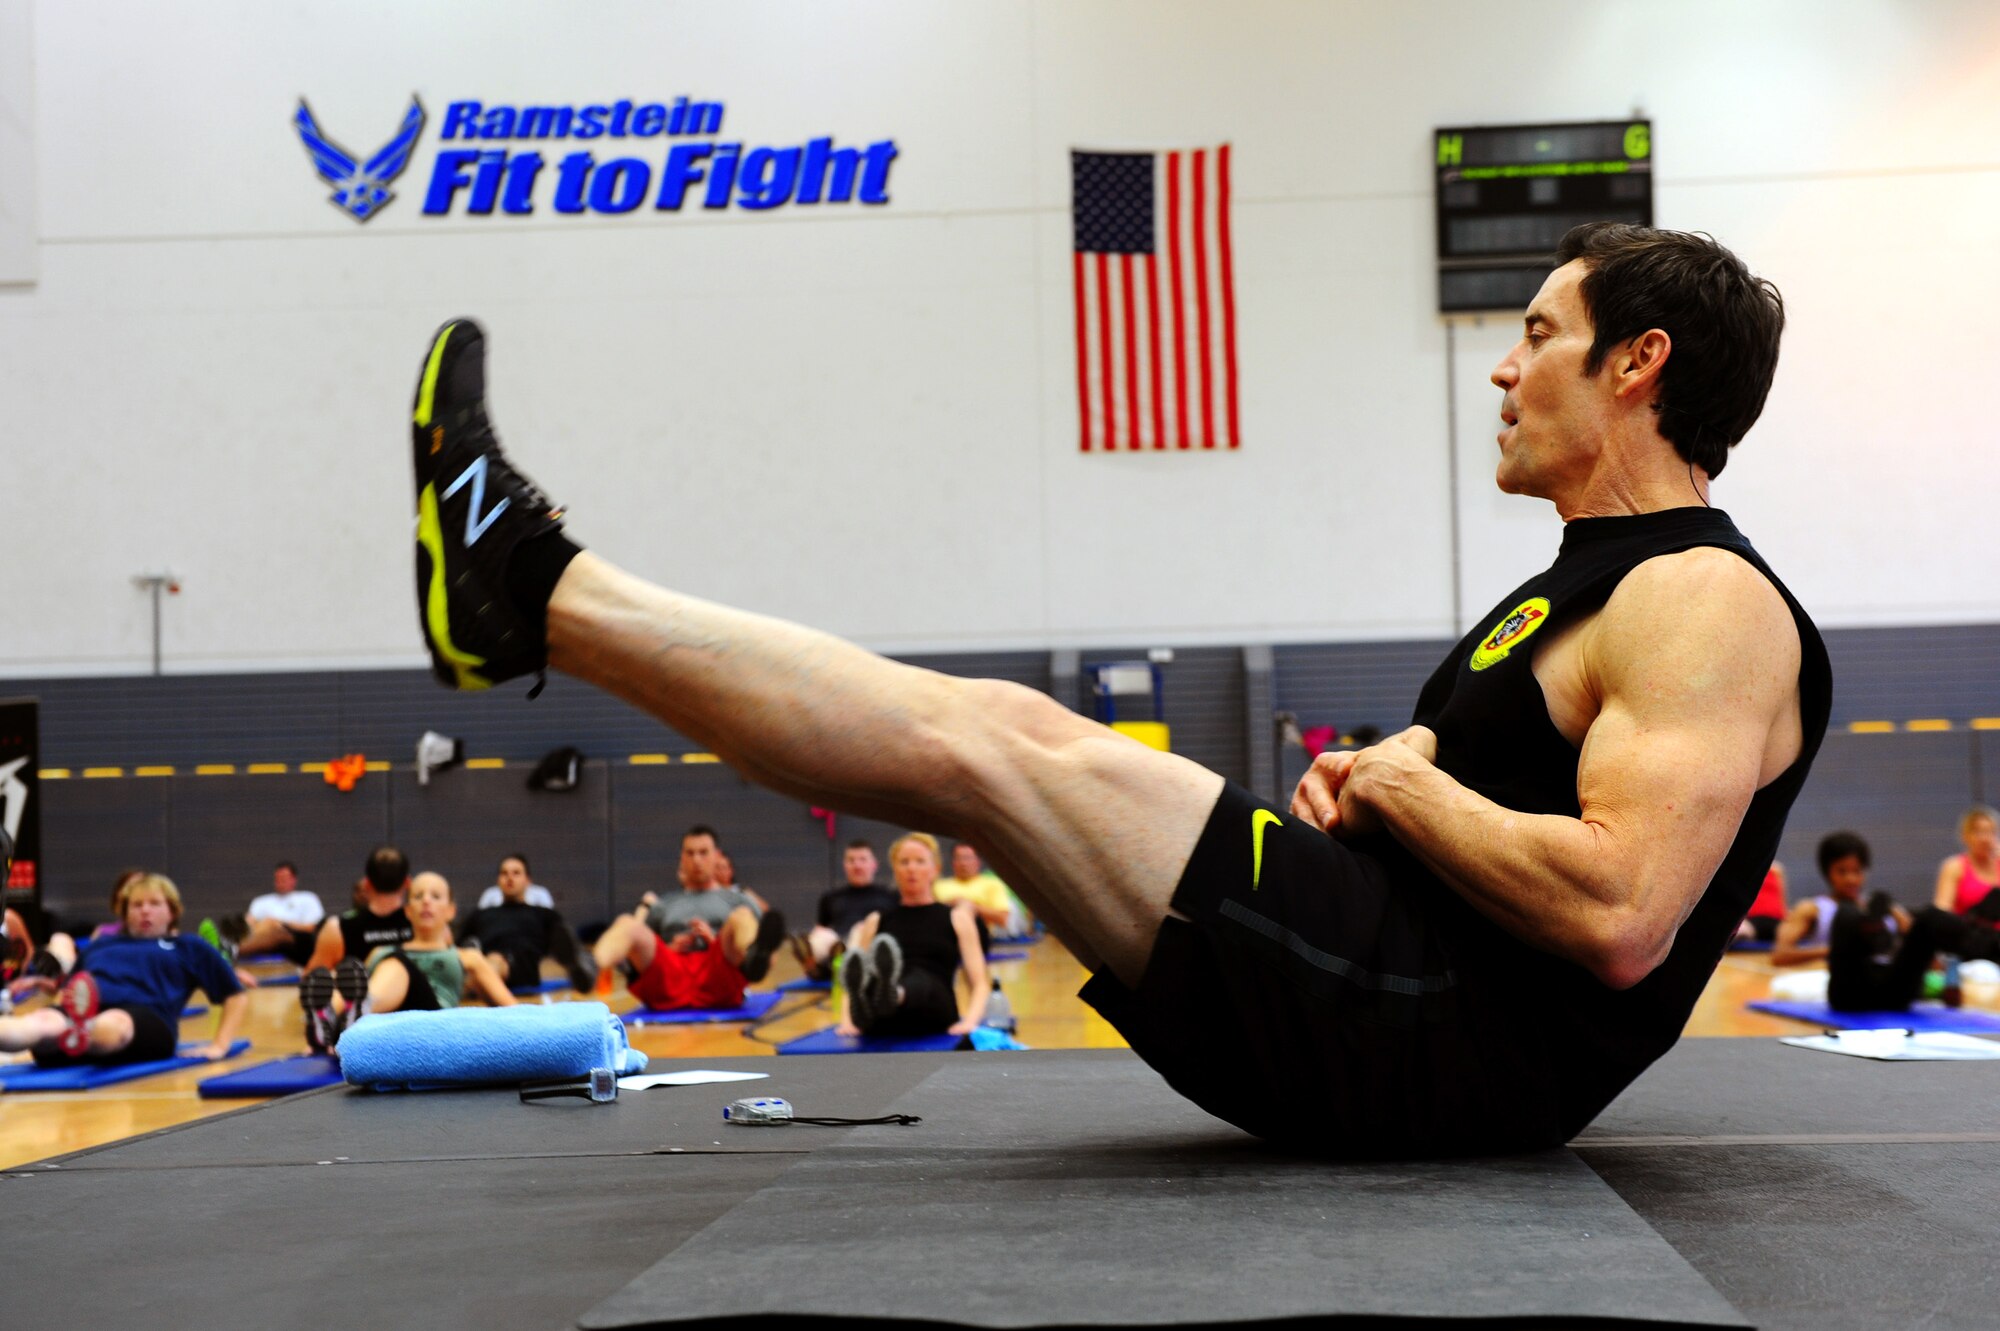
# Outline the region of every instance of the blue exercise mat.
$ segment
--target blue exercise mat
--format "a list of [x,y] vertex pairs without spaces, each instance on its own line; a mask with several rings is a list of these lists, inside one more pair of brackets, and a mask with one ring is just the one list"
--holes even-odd
[[198,1094],[202,1099],[276,1097],[341,1083],[343,1079],[340,1062],[330,1055],[298,1055],[270,1061],[234,1072],[207,1079],[198,1084]]
[[510,993],[517,997],[530,996],[553,993],[571,989],[571,983],[567,978],[555,977],[540,980],[536,984],[519,987],[510,987]]
[[266,988],[295,987],[299,985],[302,973],[296,972],[272,976],[256,976],[258,988]]
[[990,951],[985,954],[985,960],[990,963],[1011,962],[1028,959],[1029,953],[1025,950],[1006,949]]
[[623,1014],[621,1020],[628,1025],[658,1025],[720,1023],[756,1020],[766,1015],[780,1000],[783,995],[774,991],[745,992],[743,1006],[730,1009],[682,1009],[660,1010],[641,1008]]
[[806,992],[829,992],[833,986],[831,980],[817,980],[801,976],[775,986],[774,992],[779,993]]
[[1931,1002],[1918,1003],[1903,1012],[1842,1012],[1833,1010],[1823,1002],[1766,1000],[1749,1002],[1748,1007],[1753,1010],[1812,1023],[1826,1029],[1905,1029],[1914,1032],[2000,1033],[2000,1015],[1980,1010],[1963,1008],[1953,1009]]
[[1040,942],[1044,936],[1040,934],[1028,934],[1024,935],[992,935],[989,940],[990,944],[997,946],[1030,946]]
[[1726,950],[1730,952],[1771,952],[1775,946],[1773,942],[1757,939],[1731,941]]
[[206,1015],[208,1008],[202,1005],[191,1005],[183,1009],[180,1018],[184,1020]]
[[965,1037],[944,1033],[910,1037],[842,1036],[830,1027],[778,1045],[775,1050],[781,1055],[870,1053],[939,1052],[957,1050],[966,1043]]
[[[0,1090],[12,1092],[87,1090],[194,1066],[205,1065],[209,1060],[183,1054],[172,1059],[146,1062],[99,1064],[80,1064],[61,1067],[42,1068],[28,1063],[0,1069]],[[250,1047],[249,1040],[238,1040],[231,1045],[227,1057],[237,1057]],[[196,1046],[184,1043],[180,1048],[185,1051]]]

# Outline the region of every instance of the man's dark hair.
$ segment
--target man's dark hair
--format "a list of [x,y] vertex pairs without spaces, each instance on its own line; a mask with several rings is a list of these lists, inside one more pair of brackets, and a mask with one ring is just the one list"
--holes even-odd
[[364,877],[374,891],[386,894],[401,893],[410,877],[408,858],[398,849],[385,845],[375,849],[369,856],[364,869]]
[[288,860],[280,860],[274,866],[274,871],[278,869],[286,870],[297,876],[297,869],[295,864]]
[[1580,259],[1590,267],[1577,289],[1595,330],[1584,371],[1595,376],[1611,349],[1656,327],[1673,341],[1654,402],[1661,432],[1683,459],[1716,477],[1726,464],[1729,449],[1742,439],[1761,414],[1774,376],[1785,318],[1782,296],[1772,283],[1754,276],[1737,256],[1705,234],[1659,230],[1626,223],[1597,222],[1574,227],[1562,238],[1556,255],[1559,266]]
[[846,844],[845,850],[862,849],[868,850],[872,854],[876,853],[872,842],[864,838],[855,838]]
[[1822,839],[1817,848],[1817,863],[1823,879],[1828,875],[1832,866],[1840,860],[1852,856],[1858,858],[1864,869],[1871,866],[1871,850],[1865,839],[1851,831],[1842,830],[1833,832]]
[[707,836],[713,841],[717,849],[721,850],[721,843],[719,837],[713,828],[705,824],[696,824],[689,828],[683,835],[682,839],[683,843],[689,838],[697,836]]
[[504,866],[508,861],[518,861],[521,865],[524,873],[531,875],[532,871],[528,858],[524,854],[517,852],[511,852],[502,856],[496,867],[496,871]]

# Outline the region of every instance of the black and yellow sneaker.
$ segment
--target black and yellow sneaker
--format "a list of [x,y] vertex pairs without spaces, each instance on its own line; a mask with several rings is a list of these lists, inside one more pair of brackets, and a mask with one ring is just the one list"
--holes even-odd
[[524,541],[561,530],[562,511],[505,459],[493,432],[484,401],[484,334],[476,323],[463,319],[445,324],[434,336],[417,388],[412,427],[417,508],[417,593],[421,624],[439,681],[460,690],[484,689],[506,679],[544,672],[546,665],[545,625],[511,599],[505,577],[509,558]]

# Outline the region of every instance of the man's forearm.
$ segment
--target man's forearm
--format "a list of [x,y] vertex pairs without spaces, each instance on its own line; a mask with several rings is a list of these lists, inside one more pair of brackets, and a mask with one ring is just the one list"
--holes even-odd
[[1608,983],[1624,978],[1616,973],[1632,963],[1632,952],[1649,953],[1644,941],[1627,936],[1637,923],[1626,909],[1630,898],[1617,883],[1602,828],[1576,818],[1519,813],[1476,794],[1426,762],[1371,783],[1367,802],[1393,836],[1458,894],[1510,933],[1532,945],[1583,965]]

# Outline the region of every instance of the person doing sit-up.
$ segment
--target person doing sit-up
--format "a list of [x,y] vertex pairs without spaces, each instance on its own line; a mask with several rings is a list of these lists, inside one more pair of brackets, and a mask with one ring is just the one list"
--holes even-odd
[[1962,915],[1972,914],[1991,898],[1995,904],[1984,912],[1988,918],[2000,918],[2000,897],[1993,896],[2000,888],[2000,812],[1987,805],[1975,805],[1966,811],[1959,820],[1959,835],[1964,852],[1947,857],[1941,864],[1934,889],[1933,906]]
[[500,900],[475,911],[457,930],[459,942],[475,946],[488,958],[499,977],[511,987],[527,987],[539,983],[543,958],[552,957],[567,971],[572,987],[587,993],[596,979],[597,969],[589,955],[582,952],[576,936],[563,916],[555,908],[534,904],[528,859],[518,852],[501,858],[495,881]]
[[[966,1035],[981,1025],[991,990],[977,916],[971,901],[949,906],[937,900],[933,890],[940,873],[938,841],[926,833],[908,833],[891,844],[889,855],[899,904],[862,920],[841,971],[841,1014],[836,1029],[841,1035],[911,1036],[940,1033]],[[955,974],[964,970],[970,993],[969,1010],[961,1016],[954,991]]]
[[183,908],[176,884],[162,875],[143,873],[124,882],[117,905],[122,928],[120,933],[86,942],[77,953],[75,966],[59,983],[43,975],[16,982],[16,989],[35,987],[56,995],[54,1006],[0,1019],[0,1051],[31,1050],[37,1064],[151,1062],[176,1056],[181,1015],[197,988],[221,1007],[215,1038],[191,1050],[195,1056],[212,1060],[225,1057],[245,1021],[249,999],[225,958],[204,940],[175,933]]
[[[1597,222],[1571,230],[1491,382],[1500,390],[1496,480],[1503,491],[1548,499],[1565,526],[1556,560],[1480,616],[1419,693],[1410,729],[1366,748],[1321,754],[1284,809],[1181,756],[1144,747],[1019,684],[952,677],[887,660],[824,634],[645,582],[570,541],[561,511],[501,451],[488,413],[484,333],[467,320],[437,330],[419,366],[412,424],[419,619],[440,681],[470,690],[554,667],[623,697],[760,782],[804,803],[966,838],[1094,975],[1082,993],[1181,1094],[1246,1130],[1320,1153],[1373,1156],[1543,1148],[1564,1144],[1676,1041],[1767,870],[1830,715],[1831,667],[1814,624],[1725,513],[1709,508],[1709,486],[1762,411],[1776,369],[1784,308],[1776,290],[1708,236]],[[1363,583],[1374,565],[1411,557],[1394,539],[1333,527],[1316,534],[1319,577]]]
[[842,864],[845,883],[822,894],[817,904],[815,923],[806,934],[792,937],[792,948],[806,978],[829,981],[857,926],[870,915],[893,907],[899,899],[895,891],[876,882],[879,864],[872,844],[864,839],[854,839],[844,847]]
[[681,890],[661,896],[647,892],[636,910],[613,921],[592,947],[597,967],[626,967],[632,994],[648,1007],[658,1010],[682,1008],[715,1009],[740,1007],[745,985],[765,978],[774,951],[785,939],[783,916],[751,891],[717,886],[713,878],[718,841],[712,828],[698,824],[683,835],[678,872]]
[[[1776,965],[1788,965],[1824,959],[1828,955],[1836,916],[1842,906],[1860,906],[1871,862],[1871,852],[1867,841],[1854,832],[1842,830],[1823,837],[1817,849],[1817,863],[1828,890],[1825,894],[1804,898],[1791,907],[1778,929],[1770,959]],[[1897,929],[1908,930],[1910,916],[1898,906],[1891,915]]]
[[[459,1007],[469,990],[493,1006],[513,1006],[517,1002],[489,960],[478,949],[457,947],[450,928],[456,912],[449,884],[439,873],[423,872],[410,879],[405,909],[413,929],[409,940],[375,948],[363,964],[351,958],[342,961],[339,987],[326,1003],[326,1017],[311,1024],[308,1040],[316,1052],[332,1052],[345,1031],[364,1016],[403,1011],[434,1011]],[[352,978],[358,968],[364,977],[358,992]]]
[[201,936],[231,958],[277,954],[303,967],[313,958],[325,915],[324,906],[315,892],[299,888],[296,866],[289,861],[280,861],[273,869],[272,891],[254,898],[243,914],[202,922]]

